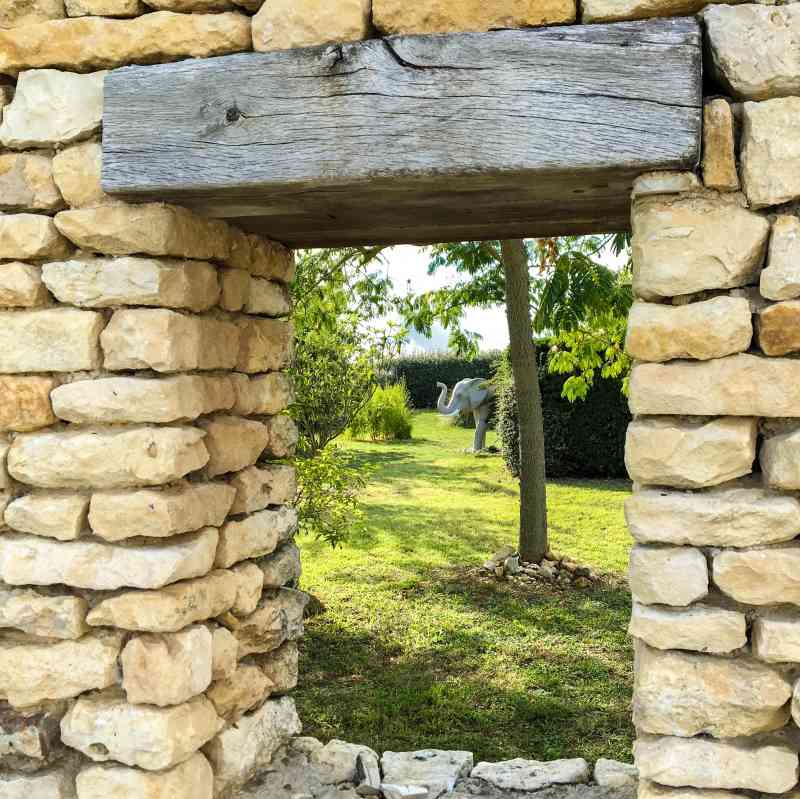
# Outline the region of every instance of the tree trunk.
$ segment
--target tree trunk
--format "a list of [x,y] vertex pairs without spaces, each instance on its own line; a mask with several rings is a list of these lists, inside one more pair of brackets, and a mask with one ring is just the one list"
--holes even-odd
[[518,239],[501,241],[506,287],[506,304],[512,367],[516,397],[519,426],[520,460],[520,516],[519,549],[523,561],[539,562],[548,550],[544,438],[542,404],[530,309],[528,255],[523,241]]

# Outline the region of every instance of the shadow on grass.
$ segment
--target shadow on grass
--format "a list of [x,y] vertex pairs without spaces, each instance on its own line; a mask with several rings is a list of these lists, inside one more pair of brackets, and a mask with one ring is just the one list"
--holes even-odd
[[[323,738],[342,737],[380,749],[401,751],[420,748],[469,749],[480,759],[496,760],[517,757],[548,759],[569,756],[629,758],[630,657],[627,647],[585,645],[586,629],[608,628],[604,602],[566,600],[566,606],[554,608],[559,621],[531,628],[527,640],[513,642],[514,630],[504,636],[504,626],[513,615],[502,600],[492,607],[492,626],[483,629],[449,628],[423,648],[411,649],[388,618],[382,627],[354,632],[332,618],[319,617],[309,623],[302,649],[302,683],[296,696],[301,715],[308,723],[305,733]],[[620,607],[615,614],[618,634],[628,612]],[[529,619],[519,617],[517,608],[515,622],[529,624]],[[572,615],[574,624],[564,623]]]

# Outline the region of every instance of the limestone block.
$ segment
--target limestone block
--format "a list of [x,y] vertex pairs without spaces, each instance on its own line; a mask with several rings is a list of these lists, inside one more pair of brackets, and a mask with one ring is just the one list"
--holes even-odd
[[20,497],[12,501],[6,509],[4,517],[5,523],[15,531],[66,541],[78,539],[87,529],[87,516],[89,505],[89,495],[66,492],[34,492]]
[[213,738],[223,725],[210,702],[203,697],[197,697],[184,704],[165,708],[127,703],[122,691],[112,691],[80,697],[61,721],[62,741],[97,762],[116,761],[123,764],[153,771],[171,768],[189,759],[206,743]]
[[257,666],[250,664],[240,664],[234,673],[228,678],[214,682],[207,692],[207,696],[214,706],[218,715],[229,722],[235,723],[246,713],[259,705],[269,697],[271,692],[271,684],[265,675]]
[[215,627],[212,632],[212,679],[216,681],[227,679],[235,672],[238,664],[238,642],[231,632],[226,627]]
[[597,759],[594,769],[593,778],[598,786],[608,788],[622,788],[630,786],[633,787],[637,785],[638,781],[638,771],[635,766],[604,758]]
[[797,50],[800,39],[800,9],[791,5],[774,7],[766,5],[748,4],[737,7],[713,5],[706,9],[703,14],[713,70],[717,78],[737,99],[758,100],[800,94],[800,55]]
[[215,528],[206,528],[198,532],[166,540],[132,547],[121,546],[90,540],[64,542],[19,534],[7,534],[0,537],[0,580],[10,585],[64,585],[95,590],[113,590],[125,587],[154,589],[182,580],[205,575],[212,569],[219,534]]
[[299,438],[299,432],[295,423],[289,416],[279,415],[269,419],[267,425],[269,432],[269,439],[264,455],[278,459],[293,457]]
[[182,482],[165,488],[96,492],[92,495],[88,520],[94,535],[109,541],[116,541],[136,537],[165,538],[197,530],[207,526],[220,527],[228,514],[235,491],[232,487],[222,483],[198,483]]
[[62,208],[64,204],[60,193],[53,179],[53,167],[51,157],[35,153],[0,153],[0,210],[9,211],[50,211]]
[[645,605],[660,604],[679,606],[687,606],[707,595],[709,586],[708,569],[705,555],[698,549],[678,547],[645,547],[636,545],[631,551],[629,569],[629,577],[631,592],[635,601]]
[[297,643],[293,641],[288,641],[273,651],[265,654],[255,656],[254,661],[270,682],[273,695],[287,694],[297,686],[299,674],[299,651]]
[[236,497],[230,510],[231,514],[253,513],[266,508],[271,505],[279,505],[293,503],[297,494],[297,481],[295,467],[279,464],[265,464],[259,467],[250,467],[234,474],[229,484],[236,490]]
[[166,772],[154,773],[117,765],[95,765],[84,768],[76,777],[77,799],[171,799],[213,799],[213,773],[207,760],[201,753],[197,753]]
[[238,654],[240,659],[252,654],[264,654],[276,649],[287,641],[294,641],[302,637],[304,628],[303,615],[309,596],[303,592],[291,589],[283,588],[277,591],[265,591],[256,611],[248,617],[237,620],[235,628],[231,629],[239,644]]
[[212,680],[214,684],[227,680],[232,677],[239,667],[239,644],[232,632],[225,627],[213,623],[209,626],[212,636]]
[[180,375],[161,379],[130,377],[101,378],[96,380],[80,380],[60,386],[50,394],[56,416],[72,423],[165,423],[191,420],[214,411],[230,408],[234,401],[233,387],[228,377],[210,377],[195,375]]
[[206,469],[208,475],[212,477],[231,472],[235,472],[253,465],[261,455],[269,440],[269,430],[263,423],[234,416],[217,415],[211,418],[201,420],[197,423],[206,433],[205,444],[210,456]]
[[800,463],[797,458],[800,454],[800,428],[767,437],[761,447],[759,458],[766,483],[771,487],[781,489],[795,489],[800,488]]
[[76,799],[74,784],[74,777],[69,770],[55,769],[44,773],[34,774],[14,773],[0,774],[0,795],[5,799]]
[[0,258],[7,260],[57,258],[69,255],[72,249],[68,241],[59,233],[50,217],[38,214],[21,213],[0,215]]
[[779,547],[747,550],[729,550],[716,553],[713,559],[713,577],[715,583],[723,593],[742,603],[757,605],[767,605],[785,603],[800,605],[800,545],[784,545]]
[[732,795],[724,790],[702,789],[687,787],[678,788],[666,787],[642,779],[639,783],[638,792],[638,799],[732,799]]
[[716,654],[725,654],[745,646],[747,642],[747,622],[744,614],[737,611],[704,605],[697,605],[684,609],[644,605],[634,602],[628,633],[652,647],[664,650],[690,650]]
[[[66,148],[55,155],[52,165],[53,177],[61,195],[70,207],[77,208],[119,202],[103,192],[101,184],[102,147],[100,143],[95,141],[85,141]],[[120,4],[138,5],[138,0],[68,0],[68,4],[77,5],[86,8],[87,3],[101,3],[116,2]]]
[[706,362],[692,362],[680,361],[667,364],[636,364],[633,368],[630,381],[630,408],[633,415],[730,415],[778,417],[800,417],[800,362],[790,359],[772,359],[744,353]]
[[247,313],[272,317],[282,317],[290,314],[292,307],[288,290],[285,286],[260,278],[251,278],[248,295],[244,308]]
[[668,652],[640,645],[637,649],[637,663],[633,710],[634,723],[638,730],[646,733],[690,737],[702,734],[723,738],[753,735],[782,728],[789,720],[789,703],[793,686],[791,680],[771,667],[749,659],[731,659],[672,651]]
[[6,0],[0,8],[0,29],[26,26],[52,19],[64,18],[64,7],[63,0]]
[[[51,702],[44,705],[27,709],[15,710],[6,701],[0,701],[0,762],[3,766],[3,771],[16,770],[30,772],[39,771],[64,757],[65,747],[61,744],[59,722],[66,710],[65,702]],[[5,796],[2,792],[3,783],[0,778],[0,795]]]
[[692,172],[670,172],[658,171],[643,174],[637,177],[634,181],[632,193],[633,198],[655,195],[674,194],[679,194],[702,190],[702,185],[698,177]]
[[293,356],[294,346],[294,331],[291,323],[282,320],[264,319],[252,317],[242,317],[238,323],[240,334],[240,346],[236,369],[249,374],[271,371],[278,371],[288,366]]
[[0,694],[14,707],[32,706],[47,700],[59,700],[74,697],[84,692],[109,687],[117,682],[117,658],[121,650],[122,634],[115,632],[99,631],[76,640],[64,640],[58,641],[46,639],[16,640],[0,640]]
[[574,22],[576,18],[576,4],[570,0],[549,0],[533,3],[528,0],[505,0],[489,0],[485,2],[470,0],[454,3],[443,0],[425,0],[412,4],[395,0],[373,0],[373,22],[380,32],[387,35],[404,34],[446,33],[468,31],[485,31],[497,28],[520,28]]
[[219,531],[220,540],[215,563],[217,568],[226,568],[245,559],[256,558],[271,553],[283,542],[293,536],[297,528],[297,513],[293,508],[283,507],[276,510],[262,510],[240,520],[232,520],[225,523]]
[[772,611],[759,616],[753,621],[751,642],[753,655],[761,660],[772,663],[797,662],[800,658],[800,615],[785,611]]
[[[533,792],[563,784],[578,784],[588,782],[591,772],[591,768],[587,761],[581,758],[565,759],[544,762],[517,758],[512,760],[495,763],[480,762],[472,770],[472,777],[487,782],[497,789],[523,792]],[[430,795],[436,796],[445,793],[458,776],[463,776],[463,772],[456,775],[450,775],[446,782],[442,782],[429,788]],[[385,764],[389,754],[403,758],[424,758],[426,752],[418,753],[385,753],[381,763]],[[468,755],[471,764],[471,753],[440,753],[455,755]],[[398,771],[398,776],[402,776],[405,771],[401,767]]]
[[0,265],[0,307],[14,307],[31,308],[47,304],[49,295],[42,280],[40,267],[22,262],[16,261]]
[[722,741],[705,738],[691,739],[675,737],[641,736],[634,745],[635,758],[641,779],[654,781],[666,786],[720,789],[746,789],[777,793],[784,792],[795,786],[797,780],[798,754],[787,745],[741,741]]
[[263,574],[263,581],[264,587],[280,588],[299,579],[302,571],[301,565],[300,550],[294,542],[289,542],[282,546],[273,554],[258,561],[258,566]]
[[667,418],[647,419],[635,419],[627,429],[625,459],[627,470],[632,479],[638,483],[690,488],[698,488],[712,486],[749,474],[755,457],[758,427],[757,420],[752,418],[725,417],[708,421],[684,421]]
[[236,364],[239,340],[239,332],[235,323],[211,317],[190,316],[164,309],[117,310],[101,336],[105,367],[112,370],[151,369],[160,372],[170,372],[191,370],[230,369]]
[[203,443],[204,431],[189,427],[144,427],[116,428],[90,427],[76,430],[24,434],[16,437],[8,454],[8,470],[13,477],[23,483],[44,488],[120,488],[163,484],[177,480],[205,465],[209,455]]
[[111,69],[130,64],[144,64],[171,61],[189,57],[207,57],[251,50],[250,25],[248,17],[238,13],[209,14],[178,14],[160,11],[129,20],[121,20],[87,17],[51,21],[0,32],[0,73],[15,74],[21,71],[42,68],[59,68],[74,72],[88,72],[99,69]]
[[51,404],[50,393],[57,381],[51,377],[37,376],[0,376],[0,431],[29,432],[51,425],[56,421]]
[[88,630],[85,620],[88,612],[88,603],[82,598],[68,595],[50,594],[42,594],[32,589],[17,589],[0,587],[0,627],[16,629],[31,635],[46,638],[74,640],[82,637]]
[[235,412],[244,416],[256,414],[273,415],[283,412],[295,399],[294,387],[291,379],[287,374],[280,372],[273,372],[268,374],[249,377],[237,373],[234,387],[237,393],[237,399],[234,408]]
[[63,211],[56,216],[56,225],[63,235],[85,250],[112,255],[128,255],[141,254],[201,260],[213,260],[226,261],[230,254],[230,230],[224,222],[201,217],[181,207],[155,203],[138,205],[109,205]]
[[236,601],[231,610],[234,615],[241,616],[247,616],[255,612],[260,601],[264,586],[264,575],[261,569],[253,562],[244,562],[234,566],[232,570],[239,580],[239,586]]
[[742,182],[745,193],[753,209],[782,204],[800,198],[800,122],[800,96],[757,102],[744,103],[742,145]]
[[145,12],[148,8],[138,0],[65,0],[65,6],[68,17],[96,16],[118,18],[125,18],[137,16]]
[[769,300],[787,300],[800,297],[800,220],[796,217],[788,215],[779,215],[773,223],[767,268],[762,271],[760,281],[760,293]]
[[703,180],[706,187],[724,191],[738,191],[740,187],[736,163],[734,121],[729,102],[721,98],[708,101],[704,107],[703,140],[703,157],[702,162]]
[[694,493],[649,489],[637,491],[625,501],[625,515],[629,530],[638,543],[663,543],[679,545],[743,547],[788,541],[796,537],[800,518],[800,503],[796,498],[760,488],[747,482]]
[[203,748],[214,770],[214,796],[218,799],[227,799],[232,796],[235,790],[245,784],[262,768],[269,765],[275,752],[292,737],[300,733],[302,727],[292,700],[287,697],[275,700],[269,700],[258,710],[244,717],[235,725],[228,727]]
[[215,305],[219,296],[219,288],[216,269],[211,263],[199,261],[163,260],[134,257],[106,258],[93,258],[89,257],[45,264],[42,270],[43,280],[52,294],[61,302],[83,307],[96,308],[124,305],[140,305],[173,308],[183,308],[198,312],[207,310]]
[[241,311],[247,301],[249,295],[251,278],[248,272],[240,269],[222,269],[219,274],[221,292],[219,305],[224,309],[232,312]]
[[256,51],[266,51],[318,46],[333,42],[355,41],[370,38],[370,13],[373,0],[340,0],[335,4],[321,0],[272,0],[263,4],[253,19],[253,46]]
[[800,350],[800,300],[789,300],[765,306],[756,316],[758,344],[764,353],[771,356],[785,355]]
[[742,207],[740,196],[709,193],[701,196],[655,197],[636,200],[632,214],[633,234],[633,284],[636,295],[644,299],[654,299],[692,293],[708,289],[734,288],[756,282],[764,257],[770,225],[765,218]]
[[172,11],[182,13],[211,13],[230,10],[235,7],[227,0],[148,0],[147,4],[151,9]]
[[[582,21],[586,23],[607,22],[644,19],[656,17],[669,17],[694,15],[706,6],[710,0],[585,0],[582,4]],[[742,2],[745,0],[730,0],[730,2]]]
[[742,352],[749,348],[753,333],[751,312],[749,302],[743,297],[718,296],[712,299],[680,306],[664,305],[653,303],[635,302],[630,310],[625,347],[631,357],[638,360],[662,362],[677,358],[706,360]]
[[172,634],[145,634],[134,637],[126,645],[121,654],[122,686],[129,702],[136,704],[152,704],[162,707],[180,704],[204,692],[211,685],[212,673],[212,635],[206,626],[196,625]]
[[97,369],[100,364],[99,336],[104,324],[103,316],[96,312],[65,308],[50,308],[33,310],[0,312],[0,372],[10,373],[51,371],[64,372]]
[[[342,782],[359,783],[358,760],[360,755],[371,760],[380,773],[377,753],[369,747],[333,739],[323,746],[318,742],[309,753],[311,766],[318,772],[321,783],[328,785],[336,785]],[[439,758],[434,753],[438,750],[429,750],[425,753],[420,753],[420,761],[428,765],[430,769],[444,772],[449,769],[458,768],[467,753],[439,753]],[[395,761],[398,766],[402,768],[402,762]]]
[[106,72],[99,72],[83,75],[49,69],[25,71],[19,76],[13,101],[4,109],[0,131],[0,144],[11,149],[44,148],[71,143],[88,137],[100,130],[103,105],[103,82]]
[[243,240],[239,237],[232,242],[231,259],[231,265],[246,269],[254,276],[289,284],[294,280],[296,266],[294,252],[281,244],[254,234],[246,235],[247,247],[241,246]]
[[158,591],[126,592],[103,600],[91,610],[87,617],[88,624],[95,626],[111,626],[131,631],[175,632],[193,623],[216,617],[228,611],[235,602],[239,581],[233,573],[226,571],[214,571],[204,577],[168,586]]

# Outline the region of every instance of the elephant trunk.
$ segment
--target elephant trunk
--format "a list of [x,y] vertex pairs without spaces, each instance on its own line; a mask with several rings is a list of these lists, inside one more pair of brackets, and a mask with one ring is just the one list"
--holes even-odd
[[448,416],[454,416],[460,413],[460,409],[454,405],[455,395],[448,405],[447,401],[448,387],[442,383],[436,383],[441,389],[437,404],[437,409],[439,413]]

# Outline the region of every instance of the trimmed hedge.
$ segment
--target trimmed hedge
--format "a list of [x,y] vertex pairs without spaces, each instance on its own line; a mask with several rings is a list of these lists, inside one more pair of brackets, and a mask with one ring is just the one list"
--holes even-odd
[[[586,477],[625,478],[624,449],[626,428],[631,418],[626,397],[622,394],[620,381],[597,378],[586,400],[571,403],[560,395],[567,376],[547,372],[547,346],[539,346],[539,376],[542,393],[547,473],[549,477]],[[435,385],[437,381],[446,383],[451,390],[456,381],[469,377],[491,377],[502,353],[482,353],[472,361],[445,354],[435,354],[401,358],[395,361],[390,370],[390,382],[405,381],[414,408],[421,409],[435,408],[438,394]],[[504,375],[505,366],[501,366],[498,376],[497,428],[505,461],[512,473],[517,474],[519,466],[518,436],[513,385]]]
[[439,392],[436,387],[436,382],[444,382],[450,390],[460,379],[481,377],[489,378],[493,375],[495,365],[501,356],[501,352],[486,352],[471,360],[446,354],[426,354],[400,358],[394,361],[390,368],[388,381],[392,383],[405,382],[412,406],[416,409],[435,409]]
[[[539,374],[543,408],[546,470],[548,477],[574,477],[623,478],[627,475],[624,462],[625,434],[631,418],[627,400],[621,389],[621,381],[597,378],[586,399],[571,403],[560,395],[567,376],[547,372],[547,355],[545,350],[539,350]],[[504,458],[509,469],[516,476],[519,472],[519,438],[513,382],[505,376],[507,367],[499,369],[498,380],[497,429]]]

